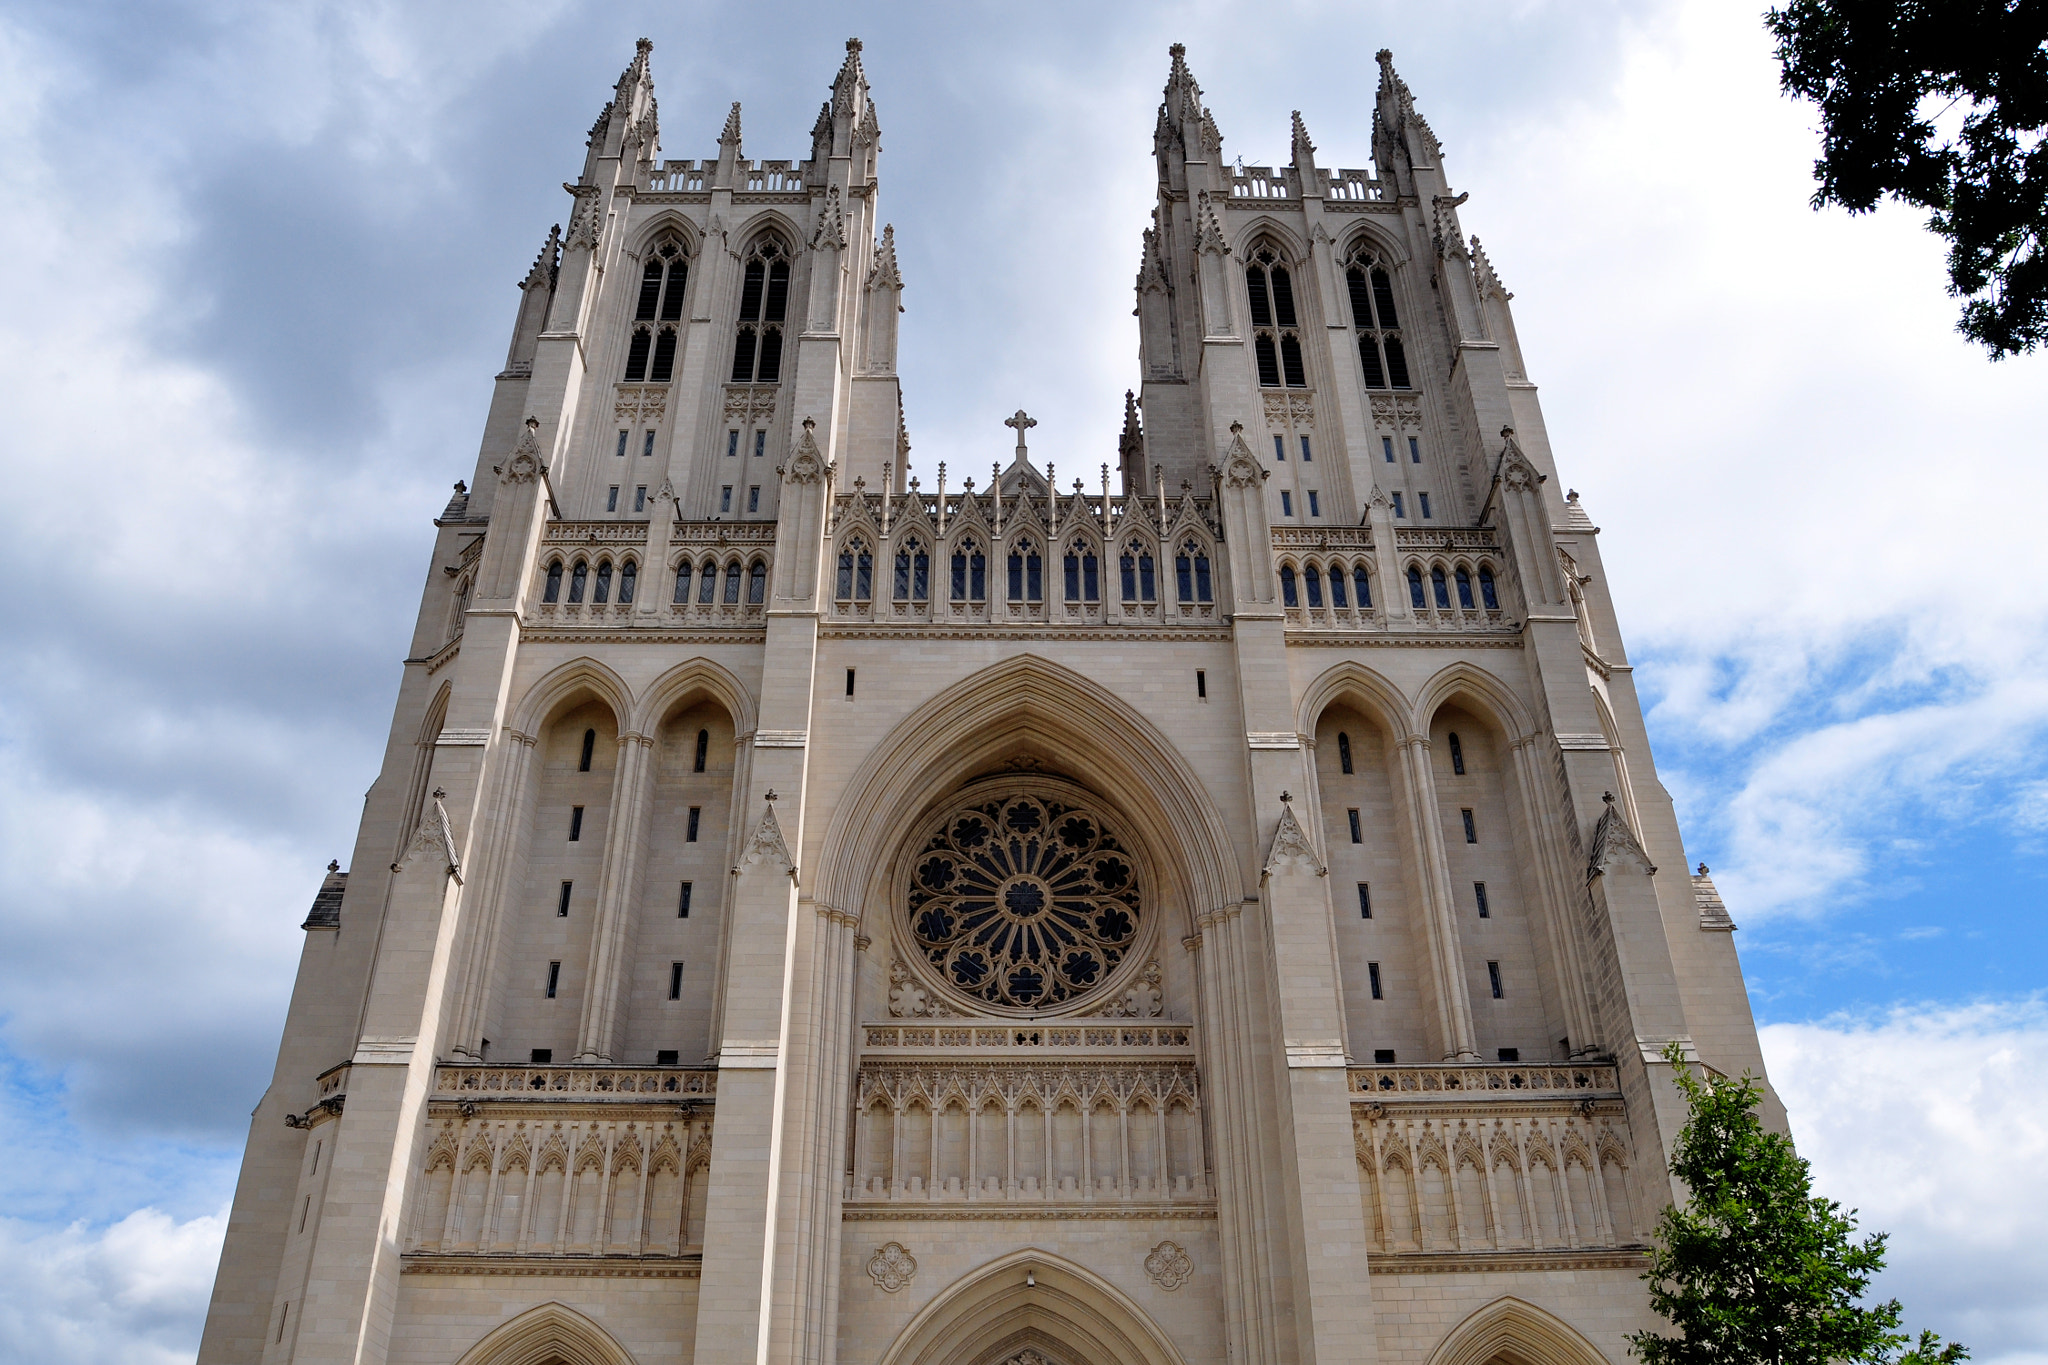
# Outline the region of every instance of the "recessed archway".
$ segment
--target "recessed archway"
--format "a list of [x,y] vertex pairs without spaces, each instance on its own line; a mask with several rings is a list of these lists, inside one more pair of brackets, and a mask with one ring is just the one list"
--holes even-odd
[[634,1356],[592,1319],[558,1302],[547,1302],[506,1321],[484,1337],[459,1359],[458,1365],[635,1365]]
[[1449,1333],[1430,1358],[1428,1365],[1585,1365],[1612,1365],[1605,1355],[1581,1333],[1551,1313],[1512,1296],[1504,1296],[1475,1311]]
[[1183,1358],[1158,1324],[1124,1293],[1091,1271],[1049,1252],[1028,1247],[1006,1255],[960,1278],[918,1313],[884,1353],[877,1365],[1000,1365],[1025,1349],[1036,1350],[1051,1365],[1184,1365]]

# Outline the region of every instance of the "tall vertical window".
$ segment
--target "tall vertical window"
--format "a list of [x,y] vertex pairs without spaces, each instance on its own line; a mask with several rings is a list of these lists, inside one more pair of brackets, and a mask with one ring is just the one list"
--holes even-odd
[[1386,463],[1396,463],[1393,436],[1382,436],[1384,459]]
[[772,235],[764,235],[750,248],[743,268],[742,287],[731,383],[779,383],[783,333],[790,283],[790,263],[784,245]]
[[1149,547],[1140,542],[1134,541],[1127,544],[1119,560],[1119,567],[1123,600],[1127,602],[1139,601],[1152,602],[1157,601],[1156,566]]
[[1461,817],[1464,839],[1467,844],[1478,844],[1474,811],[1470,808],[1462,808]]
[[1338,748],[1341,772],[1346,775],[1354,775],[1354,763],[1352,746],[1347,732],[1340,732],[1338,738]]
[[681,881],[677,915],[678,918],[689,918],[693,894],[693,883],[689,881]]
[[1043,601],[1043,561],[1038,547],[1030,541],[1023,541],[1013,545],[1007,558],[1007,571],[1008,600],[1034,602]]
[[978,602],[986,600],[986,575],[987,563],[985,553],[974,540],[966,540],[956,547],[951,557],[951,600],[958,602]]
[[655,449],[656,434],[654,430],[649,430],[644,433],[643,449],[641,453],[643,457],[652,457]]
[[759,512],[760,486],[756,485],[749,488],[746,511],[750,514]]
[[623,458],[627,453],[630,432],[626,430],[621,430],[617,433],[618,437],[615,455]]
[[1460,607],[1467,610],[1474,609],[1471,577],[1468,571],[1461,567],[1456,570],[1455,574],[1458,602]]
[[606,511],[617,511],[620,486],[613,485],[608,488]]
[[1363,844],[1361,816],[1359,808],[1351,808],[1347,812],[1348,816],[1350,839],[1353,844]]
[[565,880],[560,883],[556,916],[566,918],[568,914],[573,890],[573,881]]
[[1410,458],[1412,464],[1420,464],[1422,460],[1419,449],[1419,438],[1411,436],[1407,439]]
[[592,600],[594,604],[606,604],[610,599],[610,592],[613,576],[613,566],[609,560],[599,563],[595,579],[595,587]]
[[1365,565],[1361,562],[1353,567],[1353,582],[1357,605],[1361,609],[1370,608],[1372,604],[1368,574]]
[[1269,244],[1263,244],[1253,250],[1246,272],[1255,356],[1261,387],[1307,387],[1290,270]]
[[1100,579],[1100,562],[1094,546],[1083,540],[1069,545],[1063,561],[1064,597],[1068,602],[1097,602],[1101,600]]
[[726,453],[727,457],[737,457],[739,450],[740,434],[739,430],[728,430],[728,443]]
[[709,736],[708,729],[700,729],[695,745],[693,767],[693,772],[702,773],[706,771],[708,755]]
[[684,967],[683,961],[672,962],[669,979],[668,999],[678,1001],[681,997],[681,989]]
[[1490,906],[1485,882],[1474,882],[1475,903],[1478,917],[1483,919],[1490,918]]
[[1273,440],[1276,462],[1286,462],[1286,446],[1284,434],[1273,434]]
[[[1383,991],[1380,964],[1376,962],[1368,962],[1368,972],[1371,998],[1377,1000],[1383,999]],[[1377,1050],[1375,1056],[1376,1063],[1394,1064],[1394,1052],[1387,1050]]]
[[1313,460],[1310,438],[1306,433],[1299,436],[1300,455],[1302,462],[1307,463]]
[[596,733],[594,729],[587,729],[582,740],[578,771],[586,772],[591,771],[596,741]]
[[623,604],[631,604],[634,600],[637,581],[637,563],[629,560],[622,564],[620,571],[619,602]]
[[697,806],[688,807],[686,831],[686,842],[697,842],[699,837],[702,807]]
[[553,603],[559,601],[562,579],[562,566],[560,561],[554,561],[548,566],[543,601]]
[[895,559],[894,600],[923,602],[929,599],[930,554],[919,541],[913,538],[899,547]]
[[1283,606],[1292,608],[1299,605],[1296,573],[1292,566],[1283,564],[1280,573]]
[[838,557],[837,598],[843,601],[870,601],[872,596],[873,556],[863,539],[855,537],[845,543]]
[[1291,491],[1282,490],[1280,494],[1283,516],[1291,517],[1294,515]]
[[[1318,490],[1306,490],[1309,517],[1320,517]],[[1428,513],[1425,508],[1425,516]]]
[[1454,775],[1466,776],[1466,768],[1462,744],[1460,738],[1454,731],[1448,734],[1448,745],[1453,767]]
[[713,560],[708,559],[703,562],[700,571],[700,583],[697,600],[701,604],[708,604],[714,601],[718,579],[717,566]]
[[1482,566],[1479,572],[1479,581],[1483,605],[1488,610],[1499,610],[1499,604],[1494,576],[1490,568]]
[[1383,264],[1369,255],[1353,260],[1346,273],[1357,341],[1367,387],[1405,389],[1412,387],[1399,327],[1390,275]]
[[560,976],[561,962],[558,960],[549,962],[546,978],[545,991],[545,997],[549,999],[557,998]]
[[[645,263],[628,346],[625,381],[667,383],[672,379],[679,327],[683,315],[687,290],[688,264],[680,243],[671,236],[656,244]],[[625,454],[625,437],[621,432],[619,454]],[[652,433],[648,434],[651,454]]]
[[1488,961],[1487,966],[1492,999],[1504,999],[1502,979],[1499,963],[1495,961]]
[[1369,884],[1364,882],[1356,883],[1359,909],[1361,919],[1372,919],[1371,898]]
[[1432,519],[1432,511],[1428,492],[1418,492],[1417,497],[1420,517],[1424,519]]
[[1213,586],[1210,561],[1200,543],[1191,539],[1183,544],[1175,562],[1180,600],[1185,603],[1209,603],[1213,601]]
[[1445,574],[1441,566],[1433,568],[1431,572],[1432,592],[1436,608],[1448,610],[1451,606]]
[[754,434],[754,442],[753,455],[757,458],[764,456],[767,437],[767,430],[756,430]]
[[568,838],[569,842],[580,842],[585,806],[578,805],[572,807]]
[[1320,609],[1323,605],[1322,577],[1319,568],[1312,563],[1305,568],[1304,575],[1308,607]]
[[1419,610],[1426,608],[1426,600],[1420,568],[1411,565],[1407,572],[1412,607]]
[[1395,517],[1405,519],[1406,515],[1404,500],[1404,495],[1400,492],[1392,492],[1391,497]]
[[1331,603],[1334,608],[1346,608],[1345,569],[1341,563],[1333,563],[1330,568],[1329,580]]

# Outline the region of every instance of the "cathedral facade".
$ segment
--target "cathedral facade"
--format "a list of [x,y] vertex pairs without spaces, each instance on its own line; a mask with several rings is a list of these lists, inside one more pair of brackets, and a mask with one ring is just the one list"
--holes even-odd
[[1728,1073],[1764,1070],[1725,911],[1703,867],[1693,876],[1658,777],[1588,514],[1560,484],[1502,283],[1462,222],[1437,140],[1383,51],[1367,169],[1325,169],[1297,114],[1285,166],[1235,164],[1177,46],[1153,134],[1158,200],[1136,274],[1139,362],[1121,431],[1050,440],[1019,410],[984,451],[949,451],[932,488],[911,477],[896,360],[903,280],[878,200],[879,115],[853,41],[801,160],[748,160],[735,104],[710,160],[662,159],[646,42],[593,127],[571,214],[528,273],[473,474],[444,509],[386,751],[347,873],[334,866],[315,900],[273,1082],[255,1113],[199,1359],[203,1362],[725,1365],[1623,1365],[1623,1333],[1650,1325],[1642,1249],[1674,1187],[1664,1158],[1683,1116],[1665,1049]]

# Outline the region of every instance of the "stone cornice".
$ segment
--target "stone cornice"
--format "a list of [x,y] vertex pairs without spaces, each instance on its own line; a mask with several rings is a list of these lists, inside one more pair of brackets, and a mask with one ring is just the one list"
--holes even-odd
[[1428,1252],[1368,1253],[1367,1264],[1369,1274],[1390,1274],[1477,1272],[1544,1272],[1615,1269],[1638,1274],[1647,1266],[1648,1250],[1616,1249],[1588,1250],[1554,1249],[1550,1250],[1487,1252]]
[[446,1274],[492,1276],[547,1276],[589,1278],[698,1278],[701,1273],[701,1252],[687,1257],[556,1255],[507,1255],[429,1252],[403,1255],[401,1274]]
[[848,1201],[842,1205],[841,1220],[869,1222],[950,1220],[993,1221],[1022,1221],[1037,1220],[1065,1222],[1083,1220],[1180,1221],[1213,1220],[1218,1216],[1215,1205],[1187,1205],[1134,1202],[1130,1204],[1048,1203],[1032,1207],[996,1202],[963,1201],[922,1205],[901,1201],[867,1203]]

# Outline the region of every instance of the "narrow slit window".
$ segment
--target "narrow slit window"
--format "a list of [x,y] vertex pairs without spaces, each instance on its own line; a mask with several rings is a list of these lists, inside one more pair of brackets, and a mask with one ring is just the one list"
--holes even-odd
[[688,807],[686,834],[686,842],[697,842],[699,838],[702,808],[698,806]]
[[765,449],[768,433],[764,430],[757,430],[754,434],[754,444],[753,455],[757,458],[765,456]]
[[845,695],[850,698],[855,696],[856,671],[854,668],[847,668],[845,682]]
[[644,485],[635,487],[634,502],[633,510],[637,512],[645,510],[647,489]]
[[1361,609],[1371,608],[1372,604],[1367,568],[1361,563],[1353,568],[1353,581],[1357,605]]
[[[1380,964],[1376,962],[1368,962],[1368,974],[1371,998],[1375,1000],[1384,999]],[[1375,1061],[1382,1064],[1392,1064],[1394,1056],[1392,1051],[1376,1051]]]
[[591,771],[596,739],[596,733],[594,729],[587,729],[583,737],[578,770],[584,772]]
[[615,455],[623,458],[627,453],[630,436],[629,430],[619,430]]
[[681,989],[685,962],[675,961],[670,964],[668,992],[668,1000],[681,1000]]
[[1206,678],[1206,670],[1196,669],[1195,671],[1197,695],[1199,699],[1207,700]]
[[702,773],[706,771],[708,756],[709,736],[708,729],[700,729],[695,745],[693,761],[693,772]]
[[728,431],[728,443],[726,453],[728,457],[737,457],[739,449],[740,433],[737,429]]
[[722,486],[720,500],[720,510],[722,514],[730,513],[731,509],[733,488],[729,486]]
[[1449,610],[1451,604],[1445,575],[1441,566],[1431,569],[1431,581],[1434,600],[1437,609]]
[[548,566],[543,601],[549,603],[559,602],[562,580],[562,564],[558,561],[554,561]]
[[1284,434],[1274,434],[1272,438],[1275,452],[1276,462],[1286,462],[1286,447]]
[[1351,844],[1358,845],[1363,843],[1361,815],[1359,808],[1351,808],[1347,811]]
[[1320,516],[1319,503],[1319,495],[1317,490],[1307,490],[1308,515],[1313,518]]
[[1490,568],[1482,567],[1479,572],[1479,582],[1483,606],[1490,611],[1500,610],[1494,575]]
[[1347,732],[1340,732],[1338,738],[1338,749],[1342,774],[1349,775],[1354,774],[1354,765],[1352,745]]
[[1395,518],[1405,519],[1406,515],[1404,500],[1404,495],[1400,492],[1393,492],[1391,496]]
[[302,1209],[297,1230],[299,1234],[304,1234],[310,1210],[310,1195],[306,1195],[302,1202]]
[[1394,438],[1390,436],[1382,436],[1384,459],[1386,463],[1396,463],[1394,448]]
[[1462,776],[1466,774],[1465,760],[1461,740],[1456,732],[1450,732],[1448,736],[1448,744],[1454,775]]
[[644,439],[642,453],[642,457],[652,457],[655,450],[656,432],[648,429],[644,434]]
[[750,486],[748,494],[747,513],[753,514],[758,512],[760,499],[760,486]]
[[1291,491],[1282,490],[1280,494],[1283,516],[1292,517],[1294,513]]
[[1333,607],[1341,609],[1347,606],[1345,582],[1345,570],[1342,563],[1331,565],[1329,580],[1331,603]]
[[568,838],[570,842],[580,842],[585,806],[572,806]]
[[560,979],[561,961],[549,961],[546,978],[545,991],[545,998],[552,999],[557,998]]
[[1462,808],[1461,815],[1464,836],[1466,844],[1478,844],[1474,812],[1471,808]]
[[1296,573],[1291,565],[1283,565],[1280,574],[1283,605],[1289,608],[1299,606]]
[[1459,568],[1455,575],[1459,606],[1466,610],[1473,610],[1475,606],[1470,573],[1465,569]]
[[1419,449],[1419,438],[1411,436],[1408,440],[1408,448],[1412,464],[1420,464],[1422,460]]
[[678,905],[677,918],[686,919],[690,917],[690,913],[693,894],[693,885],[691,881],[685,880],[680,883],[680,889]]
[[607,504],[607,511],[616,511],[618,507],[618,501],[620,486],[614,485],[608,487]]
[[1426,600],[1419,567],[1411,566],[1407,572],[1412,607],[1419,610],[1426,608]]
[[1303,433],[1299,437],[1300,457],[1303,463],[1312,462],[1313,457],[1311,448],[1310,437]]
[[1429,495],[1427,492],[1418,492],[1417,498],[1420,517],[1424,519],[1432,519],[1432,512]]
[[556,915],[563,918],[568,917],[573,889],[573,880],[564,880],[560,883]]
[[1481,881],[1473,883],[1476,908],[1478,917],[1482,919],[1490,919],[1490,906],[1485,882]]
[[1372,919],[1372,910],[1369,883],[1361,882],[1356,884],[1359,910],[1360,919]]
[[1488,961],[1487,966],[1491,995],[1495,999],[1504,999],[1504,994],[1500,964],[1496,961]]
[[1321,608],[1323,604],[1322,577],[1319,568],[1313,563],[1307,566],[1304,575],[1307,603],[1310,608]]

